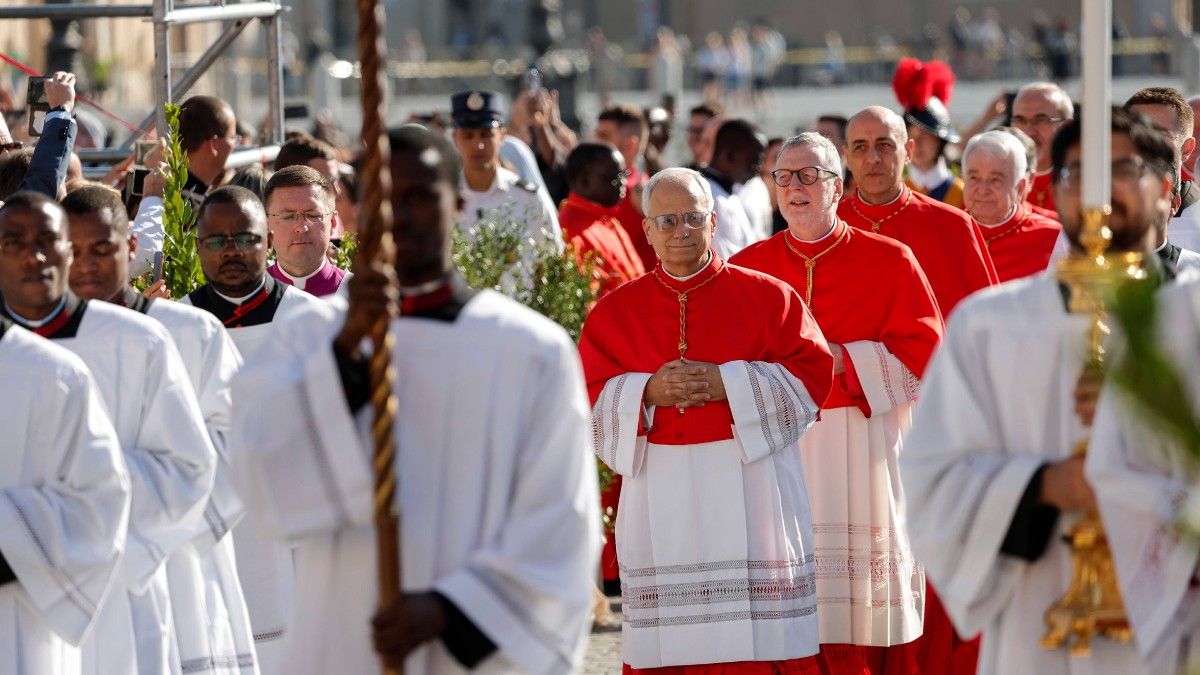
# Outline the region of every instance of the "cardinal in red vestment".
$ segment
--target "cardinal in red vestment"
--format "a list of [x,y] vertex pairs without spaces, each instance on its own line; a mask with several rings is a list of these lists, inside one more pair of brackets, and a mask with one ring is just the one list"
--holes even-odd
[[817,585],[807,486],[796,445],[816,419],[819,403],[829,395],[834,361],[816,323],[795,290],[773,277],[725,263],[711,249],[714,227],[720,227],[707,181],[692,169],[674,168],[658,172],[646,186],[647,213],[644,229],[661,262],[651,272],[609,293],[598,302],[585,323],[579,349],[593,406],[593,441],[596,454],[624,479],[616,531],[623,595],[622,654],[626,673],[651,675],[761,673],[821,674],[814,655],[818,652]]
[[920,265],[932,288],[943,316],[947,316],[962,299],[977,290],[996,284],[997,278],[981,234],[967,214],[908,188],[902,180],[903,169],[913,148],[913,142],[908,140],[904,120],[891,110],[872,105],[852,117],[847,128],[846,161],[858,184],[854,193],[843,198],[836,214],[853,227],[890,237],[908,246]]
[[836,215],[842,191],[840,158],[833,144],[819,134],[805,133],[784,143],[772,175],[788,229],[745,249],[733,258],[733,263],[765,272],[786,282],[804,296],[835,357],[835,385],[822,407],[822,417],[800,444],[813,509],[822,647],[820,657],[823,672],[865,674],[930,672],[920,659],[919,642],[926,613],[924,573],[912,557],[905,524],[903,493],[897,493],[900,440],[910,421],[909,410],[926,364],[941,337],[942,321],[929,285],[909,248],[887,237],[849,226]]

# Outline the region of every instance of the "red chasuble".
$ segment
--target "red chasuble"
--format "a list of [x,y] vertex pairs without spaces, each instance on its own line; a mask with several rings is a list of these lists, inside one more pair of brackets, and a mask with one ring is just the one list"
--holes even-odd
[[1058,222],[1038,214],[1027,204],[1020,204],[1012,217],[1003,223],[992,227],[979,225],[1001,282],[1026,277],[1044,270],[1048,265],[1061,228]]
[[[879,341],[915,375],[920,377],[942,334],[942,320],[925,277],[909,249],[886,237],[859,230],[839,222],[831,234],[816,242],[802,242],[785,230],[768,239],[752,245],[733,257],[733,263],[766,273],[787,283],[804,297],[810,297],[809,307],[827,341],[836,344],[864,341]],[[821,408],[857,407],[869,416],[869,405],[851,367],[847,372],[836,377],[830,394]],[[805,259],[814,260],[811,289]]]
[[[964,298],[974,292],[997,283],[995,271],[978,228],[966,213],[902,186],[898,198],[886,205],[871,205],[864,202],[856,192],[841,201],[837,215],[853,227],[887,236],[908,246],[918,262],[932,289],[943,317],[948,317],[953,308]],[[882,284],[887,277],[872,277]],[[863,268],[865,273],[870,274],[870,268]]]
[[[797,294],[784,283],[767,275],[729,264],[714,255],[708,266],[686,281],[674,280],[659,266],[642,277],[624,285],[600,300],[585,321],[579,348],[590,397],[593,404],[611,378],[630,372],[655,373],[666,363],[678,359],[682,325],[686,343],[686,359],[717,364],[739,360],[777,363],[803,382],[814,402],[825,399],[831,387],[833,360],[821,331]],[[678,411],[675,407],[657,407],[647,442],[662,445],[697,444],[732,439],[732,413],[726,400]],[[679,296],[686,293],[682,322]]]
[[630,175],[626,182],[626,196],[615,207],[617,217],[642,261],[643,270],[651,270],[657,262],[657,256],[645,235],[643,225],[644,213],[633,203],[633,193],[645,185],[646,179],[634,168],[630,168]]
[[1026,199],[1030,204],[1047,210],[1051,212],[1056,212],[1053,190],[1052,177],[1052,170],[1048,170],[1040,173],[1035,173],[1032,187]]
[[[640,276],[645,272],[641,259],[625,230],[617,219],[615,209],[605,207],[572,193],[562,202],[558,216],[564,239],[574,247],[580,257],[588,253],[594,253],[601,295],[607,294],[619,286]],[[644,232],[639,229],[639,233],[644,240]]]

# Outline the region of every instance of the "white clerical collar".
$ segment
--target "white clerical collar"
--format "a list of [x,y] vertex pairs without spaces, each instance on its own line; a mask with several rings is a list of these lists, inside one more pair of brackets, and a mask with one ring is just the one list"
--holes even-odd
[[66,305],[66,296],[64,295],[54,310],[41,320],[31,320],[27,319],[13,310],[5,300],[4,305],[6,312],[20,323],[23,327],[31,329],[38,328],[50,322],[58,316],[64,309]]
[[788,236],[792,237],[795,241],[808,244],[818,243],[832,236],[837,228],[838,221],[835,220],[828,230],[824,234],[817,238],[812,240],[808,240],[802,239],[791,232],[790,228],[787,230]]
[[1053,170],[1053,166],[1041,171],[1035,171],[1035,176],[1039,177],[1048,176]]
[[663,270],[668,276],[677,281],[687,281],[704,271],[713,261],[713,254],[711,248],[707,253],[708,258],[705,262],[696,272],[682,277],[674,275],[667,271],[664,266]]
[[[1154,253],[1159,253],[1166,249],[1170,242],[1165,237],[1163,243],[1154,250]],[[11,309],[10,312],[11,314]]]
[[258,286],[253,292],[241,297],[232,297],[221,293],[214,288],[212,289],[217,295],[235,305],[240,305],[263,289],[266,283],[266,275],[264,277]]
[[903,196],[904,192],[903,185],[895,198],[885,203],[881,204],[873,204],[865,199],[860,190],[862,189],[856,188],[858,198],[865,204],[869,206],[887,206],[893,204],[899,200],[901,196]]
[[976,220],[980,226],[987,228],[994,228],[1009,224],[1016,215],[1020,206],[1014,203],[1014,205],[1005,217],[999,222],[992,224],[985,223],[977,219]]
[[294,286],[301,290],[306,289],[306,281],[323,271],[325,267],[329,264],[328,259],[322,256],[322,260],[318,268],[309,274],[302,276],[294,276],[286,271],[281,264],[277,264],[277,268],[279,272],[292,281]]
[[948,180],[952,178],[952,174],[947,166],[943,157],[939,157],[937,162],[930,170],[926,171],[919,168],[914,164],[910,164],[908,168],[908,176],[910,180],[922,190],[927,192],[936,188],[943,184]]

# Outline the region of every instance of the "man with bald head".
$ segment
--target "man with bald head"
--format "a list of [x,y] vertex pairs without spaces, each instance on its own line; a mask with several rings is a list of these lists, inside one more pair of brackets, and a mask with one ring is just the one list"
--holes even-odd
[[1011,125],[1025,133],[1034,141],[1038,151],[1034,182],[1027,199],[1032,204],[1050,210],[1055,209],[1052,183],[1050,149],[1054,135],[1063,124],[1074,117],[1074,105],[1065,91],[1057,85],[1049,82],[1034,82],[1020,88],[1012,104]]
[[591,399],[595,453],[624,480],[616,530],[624,598],[623,655],[626,673],[688,672],[697,675],[764,672],[819,673],[813,536],[803,469],[797,445],[829,392],[834,360],[812,317],[796,292],[775,278],[727,263],[711,250],[716,222],[709,181],[692,169],[670,168],[657,173],[646,186],[644,228],[662,263],[651,272],[603,297],[587,317],[579,347]]
[[908,138],[905,123],[897,113],[881,106],[870,106],[853,116],[847,126],[846,158],[857,188],[840,203],[837,215],[852,226],[890,237],[910,247],[922,268],[933,290],[943,317],[948,316],[958,302],[973,292],[996,283],[995,271],[980,232],[967,214],[911,189],[904,183],[903,172],[913,150],[913,142]]

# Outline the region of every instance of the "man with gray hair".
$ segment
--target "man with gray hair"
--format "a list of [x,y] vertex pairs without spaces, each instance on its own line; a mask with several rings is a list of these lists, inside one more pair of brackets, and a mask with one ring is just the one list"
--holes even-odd
[[1028,199],[1031,204],[1054,211],[1054,202],[1051,169],[1050,148],[1054,135],[1063,124],[1074,117],[1074,106],[1068,94],[1058,85],[1048,82],[1034,82],[1020,88],[1012,104],[1012,126],[1030,136],[1038,150],[1035,178]]
[[834,355],[833,389],[822,405],[822,417],[797,446],[809,483],[817,572],[822,672],[914,672],[917,655],[913,643],[922,633],[925,602],[924,573],[911,554],[898,469],[899,454],[922,372],[941,336],[941,319],[932,291],[911,250],[889,237],[849,226],[837,213],[843,191],[840,157],[831,142],[812,131],[790,139],[782,146],[772,177],[788,229],[737,254],[731,263],[764,272],[789,284],[806,300]]
[[616,528],[623,593],[623,657],[626,673],[650,673],[661,667],[700,675],[735,672],[817,673],[818,631],[813,536],[803,469],[797,443],[812,424],[830,389],[834,361],[816,323],[794,290],[771,276],[729,264],[711,251],[715,220],[713,198],[706,179],[691,169],[673,168],[658,172],[644,189],[644,231],[662,264],[602,297],[585,322],[579,348],[593,409],[593,438],[595,453],[624,480]]
[[963,175],[965,183],[964,205],[979,227],[1001,282],[1028,276],[1044,270],[1049,263],[1061,230],[1060,223],[1035,213],[1022,199],[1028,190],[1028,171],[1026,150],[1015,136],[1004,131],[994,130],[977,135],[967,144],[962,157]]

